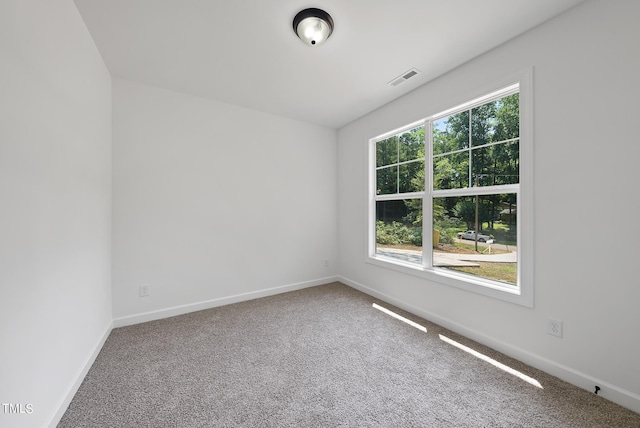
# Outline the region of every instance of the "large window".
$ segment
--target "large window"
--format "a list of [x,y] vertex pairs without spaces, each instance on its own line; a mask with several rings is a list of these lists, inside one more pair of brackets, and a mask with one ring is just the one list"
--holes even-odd
[[530,121],[524,119],[531,113],[526,101],[528,85],[520,81],[469,102],[377,138],[371,140],[371,189],[369,258],[374,263],[415,274],[480,293],[531,306],[531,228],[528,219],[530,200],[531,142],[529,137]]

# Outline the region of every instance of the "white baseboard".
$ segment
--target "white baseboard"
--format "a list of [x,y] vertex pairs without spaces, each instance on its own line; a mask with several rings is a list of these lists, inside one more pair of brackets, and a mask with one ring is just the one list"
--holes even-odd
[[473,329],[457,323],[451,320],[420,309],[403,301],[341,276],[337,280],[362,292],[387,302],[416,315],[500,352],[576,386],[594,393],[594,386],[598,385],[601,389],[597,395],[603,398],[618,404],[640,414],[640,395],[616,386],[602,380],[576,370],[496,339],[481,333]]
[[302,289],[338,281],[338,276],[332,276],[324,278],[281,286],[214,299],[157,310],[128,316],[117,318],[113,320],[114,328],[126,326],[161,319],[216,307],[269,296]]
[[109,322],[102,336],[97,343],[91,353],[86,359],[82,365],[73,382],[68,388],[63,397],[55,408],[57,409],[50,419],[47,426],[51,428],[55,428],[62,418],[68,407],[83,381],[98,355],[107,339],[113,327],[113,323]]

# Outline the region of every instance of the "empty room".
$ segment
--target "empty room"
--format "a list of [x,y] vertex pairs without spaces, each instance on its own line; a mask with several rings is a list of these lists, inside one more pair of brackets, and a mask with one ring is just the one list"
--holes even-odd
[[392,427],[640,427],[640,289],[636,275],[637,162],[640,144],[635,125],[640,115],[640,2],[633,0],[294,1],[148,0],[1,0],[0,13],[0,427]]

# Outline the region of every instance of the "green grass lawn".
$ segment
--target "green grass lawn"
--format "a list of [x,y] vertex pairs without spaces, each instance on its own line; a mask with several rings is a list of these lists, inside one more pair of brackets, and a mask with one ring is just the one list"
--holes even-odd
[[476,262],[480,267],[448,267],[447,269],[463,272],[485,278],[499,281],[503,281],[515,285],[517,284],[517,263],[498,263]]
[[[517,284],[517,263],[504,263],[482,262],[475,262],[480,266],[474,267],[447,267],[449,269],[474,275],[493,280],[506,282],[514,285]],[[485,247],[479,247],[480,251],[476,252],[474,243],[469,244],[465,242],[461,243],[456,242],[452,245],[442,246],[433,251],[473,253],[481,254]],[[492,249],[492,254],[498,254],[507,253],[508,251],[497,249]]]
[[516,225],[514,224],[510,231],[508,224],[502,223],[494,223],[494,228],[492,231],[486,228],[495,238],[496,243],[507,245],[517,246],[516,231]]

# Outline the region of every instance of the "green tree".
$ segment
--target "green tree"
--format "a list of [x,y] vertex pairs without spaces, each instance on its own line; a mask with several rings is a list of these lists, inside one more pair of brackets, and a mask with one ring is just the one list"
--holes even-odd
[[[454,208],[454,212],[455,216],[465,222],[467,229],[475,230],[476,208],[475,197],[460,198]],[[481,226],[483,222],[488,222],[490,219],[490,214],[489,205],[484,197],[480,197],[478,205],[478,222],[480,226],[478,233],[482,230]]]

